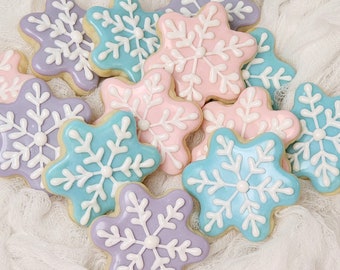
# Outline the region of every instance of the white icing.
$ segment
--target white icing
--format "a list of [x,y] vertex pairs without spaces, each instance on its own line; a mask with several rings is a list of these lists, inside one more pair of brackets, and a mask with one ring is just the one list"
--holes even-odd
[[[300,113],[305,119],[300,120],[302,131],[299,139],[293,145],[294,153],[289,153],[288,157],[292,164],[294,171],[300,171],[300,163],[299,159],[310,160],[311,165],[315,167],[314,174],[317,177],[321,180],[323,186],[328,187],[331,185],[331,177],[340,175],[340,170],[336,166],[339,159],[340,146],[339,133],[332,135],[327,133],[327,128],[330,127],[338,129],[340,128],[339,122],[340,118],[340,101],[335,101],[334,105],[335,109],[334,113],[329,109],[324,106],[317,103],[322,101],[322,95],[318,93],[313,94],[313,88],[311,84],[305,84],[304,89],[305,95],[298,97],[298,101],[302,104],[307,106],[307,108],[301,109]],[[330,142],[334,147],[333,149],[326,149],[325,144],[326,142]],[[307,125],[305,118],[306,119],[310,119],[314,124]],[[300,141],[301,138],[307,136],[308,140]]]
[[[55,40],[54,43],[55,47],[46,47],[44,50],[48,55],[45,60],[45,64],[54,64],[59,65],[63,64],[63,57],[72,60],[78,60],[74,68],[78,71],[84,71],[85,78],[88,80],[93,80],[94,76],[88,61],[89,53],[94,44],[83,39],[84,31],[80,32],[74,28],[79,18],[75,12],[72,12],[72,8],[74,7],[74,3],[67,0],[61,0],[57,1],[53,1],[52,4],[55,9],[58,10],[58,19],[51,23],[49,16],[45,14],[39,15],[36,17],[32,15],[28,18],[28,22],[36,25],[36,31],[43,32],[47,30],[51,30],[50,35],[49,33],[50,38]],[[61,37],[68,37],[69,41],[67,42],[61,40]],[[85,45],[87,49],[83,49]]]
[[161,109],[159,113],[163,115],[159,121],[160,122],[150,122],[149,117],[152,117],[149,112],[155,108],[165,104],[165,99],[157,94],[163,93],[168,96],[168,90],[162,83],[161,74],[156,72],[148,79],[144,79],[144,83],[146,92],[142,98],[134,98],[133,91],[130,89],[126,89],[121,95],[118,90],[118,89],[113,86],[109,88],[110,95],[115,98],[115,101],[111,102],[110,107],[113,109],[120,109],[125,108],[132,112],[137,119],[139,131],[137,132],[148,132],[152,137],[151,144],[158,148],[164,161],[165,157],[169,158],[177,169],[181,169],[183,165],[177,158],[175,155],[180,149],[176,142],[169,140],[169,133],[176,132],[176,129],[185,130],[188,128],[187,122],[199,119],[199,113],[187,113],[184,107],[179,104],[178,105],[175,113],[171,113],[169,109]]
[[[27,167],[31,169],[36,168],[30,175],[31,179],[39,179],[43,169],[51,160],[45,154],[46,149],[55,153],[54,158],[58,157],[59,151],[59,147],[52,142],[48,143],[48,135],[56,130],[67,120],[71,118],[83,118],[77,115],[83,110],[83,105],[81,104],[76,105],[73,109],[66,103],[63,107],[64,115],[60,115],[58,112],[46,107],[44,103],[48,101],[51,95],[47,92],[41,92],[40,84],[35,82],[32,86],[33,93],[30,92],[26,93],[25,98],[30,105],[31,109],[27,110],[26,116],[19,119],[14,117],[16,112],[8,111],[5,116],[0,114],[0,132],[6,132],[8,135],[8,144],[11,144],[14,150],[8,151],[3,151],[2,156],[2,161],[0,166],[1,170],[6,170],[10,168],[14,169],[18,169],[22,163],[26,163]],[[53,118],[53,124],[46,130],[42,127],[48,117]],[[29,130],[32,128],[28,126],[29,121],[33,121],[36,126],[36,130]],[[21,137],[31,141],[26,144],[22,144],[20,141]]]
[[[169,235],[173,234],[176,236],[175,230],[177,229],[174,220],[182,221],[185,215],[181,212],[181,208],[186,204],[184,198],[178,198],[174,205],[170,204],[166,205],[166,215],[158,214],[157,218],[153,218],[154,213],[148,210],[149,200],[145,198],[139,200],[136,193],[128,192],[129,205],[125,209],[130,219],[126,224],[126,228],[123,233],[120,233],[118,227],[114,225],[110,227],[110,232],[103,230],[97,230],[97,237],[105,239],[105,246],[108,247],[119,245],[120,250],[123,251],[132,246],[137,246],[132,249],[135,251],[128,254],[127,258],[130,264],[125,266],[118,266],[118,269],[143,269],[144,264],[143,255],[146,250],[151,250],[154,255],[154,261],[151,269],[168,269],[167,265],[171,259],[178,255],[183,262],[188,261],[188,254],[196,257],[202,255],[202,250],[198,247],[191,247],[191,242],[187,240],[172,239],[169,243],[164,243],[164,239],[160,239],[160,232],[166,230]],[[135,235],[129,227],[130,223],[141,227],[143,234]],[[152,222],[157,222],[155,226],[148,226]],[[154,231],[150,230],[155,227]],[[180,240],[183,243],[179,244]],[[163,250],[166,252],[159,252]]]
[[[214,48],[208,48],[204,47],[206,42],[210,42],[215,36],[214,32],[222,23],[219,19],[214,17],[218,11],[216,6],[212,5],[209,9],[207,16],[200,14],[198,16],[200,23],[196,24],[193,30],[189,29],[186,25],[184,21],[177,22],[171,19],[164,20],[167,28],[166,35],[166,39],[174,41],[175,48],[170,50],[169,56],[165,55],[160,55],[161,64],[153,64],[150,68],[164,68],[171,73],[177,72],[182,74],[180,76],[182,81],[186,83],[186,88],[179,91],[179,96],[188,100],[203,101],[203,95],[195,88],[207,79],[204,78],[209,74],[208,79],[210,83],[216,83],[219,79],[219,84],[215,86],[222,95],[230,91],[235,94],[240,94],[240,88],[238,84],[239,76],[237,73],[226,73],[227,68],[226,61],[230,59],[230,53],[237,58],[243,57],[244,53],[242,49],[254,45],[254,39],[249,39],[243,42],[239,42],[239,37],[235,35],[231,37],[228,44],[223,40],[217,41]],[[198,60],[202,60],[205,64],[206,73],[201,71],[202,66],[198,65]]]
[[[63,185],[64,191],[68,190],[76,183],[78,187],[82,187],[94,176],[100,175],[98,182],[87,185],[86,192],[92,196],[91,200],[86,200],[82,201],[81,206],[85,212],[81,218],[80,223],[85,226],[89,221],[92,211],[97,212],[101,209],[98,201],[99,197],[102,201],[111,200],[115,195],[116,188],[122,183],[115,179],[114,172],[121,172],[127,177],[131,177],[133,172],[139,177],[143,176],[141,169],[146,168],[151,168],[156,162],[152,159],[143,160],[141,153],[133,157],[128,154],[130,149],[121,143],[126,139],[130,139],[132,135],[128,129],[131,124],[130,117],[123,117],[120,124],[112,124],[111,129],[116,137],[115,141],[108,139],[98,149],[94,149],[92,144],[95,136],[94,132],[87,132],[84,137],[75,129],[71,129],[67,135],[78,145],[73,149],[77,154],[81,154],[87,156],[76,166],[76,172],[72,172],[70,169],[66,168],[62,171],[64,177],[51,179],[51,184],[55,186]],[[104,181],[110,181],[114,184],[108,196],[104,189]],[[124,153],[126,157],[122,164],[117,164],[114,160],[117,155]],[[109,158],[104,158],[104,152],[109,152]],[[90,167],[82,165],[92,165]]]
[[[215,193],[221,189],[230,189],[234,190],[231,196],[223,199],[216,198],[213,201],[218,210],[215,212],[207,212],[205,217],[209,220],[204,227],[204,231],[210,232],[215,224],[219,227],[223,227],[223,219],[224,215],[229,219],[233,219],[235,208],[239,209],[237,215],[246,216],[241,226],[246,231],[250,225],[254,237],[259,236],[259,232],[258,223],[263,224],[266,222],[266,217],[257,211],[261,206],[260,202],[266,203],[268,198],[276,202],[280,202],[279,194],[283,194],[290,195],[294,193],[293,189],[289,187],[282,187],[283,183],[270,174],[263,168],[263,164],[274,162],[274,157],[271,153],[276,146],[274,141],[270,140],[264,145],[259,145],[255,147],[254,156],[248,157],[248,159],[244,160],[242,153],[235,150],[235,144],[233,140],[227,139],[220,135],[216,137],[216,142],[221,147],[217,151],[217,155],[225,157],[225,161],[221,163],[221,169],[228,171],[228,173],[234,175],[237,183],[228,182],[222,178],[219,169],[212,170],[213,178],[209,178],[205,169],[202,169],[199,174],[201,178],[196,178],[192,177],[187,180],[188,185],[196,185],[196,191],[201,194],[204,188],[208,187],[207,191],[209,196],[214,196]],[[265,179],[257,185],[250,184],[249,181],[254,176],[258,177],[261,173]],[[254,198],[248,195],[248,190],[255,190],[260,198],[259,202]],[[243,165],[246,162],[247,163],[248,173],[244,172]],[[235,200],[239,193],[242,193],[242,196]],[[238,200],[243,197],[243,202]],[[237,207],[233,204],[239,204]]]

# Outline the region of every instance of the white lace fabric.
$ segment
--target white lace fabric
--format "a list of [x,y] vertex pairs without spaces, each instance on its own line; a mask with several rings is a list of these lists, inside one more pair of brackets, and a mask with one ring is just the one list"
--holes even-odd
[[[269,269],[284,270],[288,269],[311,270],[340,269],[340,195],[324,196],[315,191],[308,180],[301,180],[301,197],[297,205],[275,211],[273,218],[274,229],[269,238],[259,243],[248,242],[239,232],[232,230],[222,237],[210,239],[211,248],[209,257],[201,263],[189,266],[188,269],[202,270],[213,269],[244,270]],[[61,197],[49,196],[44,192],[31,189],[21,177],[0,178],[0,270],[87,269],[93,270],[106,269],[108,262],[107,255],[92,244],[88,234],[88,228],[79,226],[69,217],[67,201]],[[308,81],[318,84],[328,95],[340,95],[340,4],[339,0],[256,0],[261,7],[262,16],[258,26],[265,27],[272,31],[276,39],[276,51],[279,56],[296,68],[297,74],[294,80],[280,92],[279,99],[283,108],[288,109],[292,107],[294,92],[299,83]],[[30,58],[33,53],[33,47],[28,45],[18,34],[18,21],[26,14],[44,9],[45,0],[10,1],[0,0],[0,50],[17,49]],[[145,183],[154,195],[160,195],[181,185],[181,176],[169,176],[158,171],[146,179]],[[68,97],[74,95],[66,83],[59,79],[53,79],[49,83],[54,93],[59,97]],[[103,111],[98,89],[84,99],[90,104],[94,114],[94,119],[99,117]],[[82,1],[77,3],[84,9],[94,5],[109,6],[110,0],[98,0]],[[167,1],[143,0],[142,4],[145,9],[150,10],[164,5]],[[195,145],[200,136],[189,136],[189,146]],[[193,217],[193,224],[196,223],[197,212]]]

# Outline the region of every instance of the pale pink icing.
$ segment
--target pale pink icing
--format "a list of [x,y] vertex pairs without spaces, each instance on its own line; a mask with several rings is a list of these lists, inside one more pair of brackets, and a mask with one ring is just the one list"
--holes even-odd
[[[288,110],[282,110],[274,111],[269,104],[269,95],[265,89],[258,87],[249,87],[243,91],[236,102],[232,105],[226,105],[216,101],[206,104],[203,108],[203,112],[204,118],[202,126],[205,136],[202,142],[192,150],[192,159],[196,160],[205,158],[207,154],[207,146],[210,135],[217,129],[221,127],[227,127],[232,129],[244,139],[252,139],[265,132],[272,132],[278,135],[282,140],[286,147],[297,138],[301,130],[299,122],[296,116]],[[283,164],[286,169],[289,169],[289,162],[283,160]]]
[[35,77],[31,75],[25,74],[19,72],[19,67],[21,59],[21,55],[17,52],[12,50],[7,51],[0,54],[0,103],[11,103],[15,101],[22,86],[24,82]]
[[138,135],[140,141],[144,143],[149,143],[157,147],[162,156],[162,160],[161,169],[167,173],[172,175],[179,174],[190,161],[190,158],[185,141],[185,137],[199,127],[202,121],[202,113],[200,108],[194,103],[176,98],[173,90],[172,75],[162,69],[156,69],[147,73],[143,79],[136,84],[129,84],[116,78],[106,79],[103,83],[101,89],[102,98],[105,108],[105,114],[115,110],[122,110],[131,111],[134,115],[137,121]]
[[257,47],[255,39],[249,34],[230,30],[226,12],[224,8],[221,4],[211,2],[202,8],[201,12],[196,16],[192,18],[188,18],[176,13],[168,13],[162,16],[158,22],[158,29],[161,34],[161,45],[160,49],[146,60],[144,67],[146,71],[156,68],[163,68],[173,74],[175,81],[177,94],[185,99],[197,101],[202,107],[205,102],[211,98],[217,98],[229,102],[234,101],[245,87],[240,70],[242,65],[253,57],[257,51]]

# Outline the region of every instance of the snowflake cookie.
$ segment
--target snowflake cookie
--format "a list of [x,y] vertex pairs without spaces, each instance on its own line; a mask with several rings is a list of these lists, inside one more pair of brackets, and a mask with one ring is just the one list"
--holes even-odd
[[166,173],[173,174],[179,174],[189,162],[190,158],[186,144],[185,139],[189,134],[200,127],[202,120],[202,115],[201,108],[195,104],[175,97],[174,91],[174,87],[171,74],[162,69],[156,69],[147,73],[141,81],[134,85],[128,84],[119,79],[111,78],[104,81],[101,87],[101,93],[106,113],[116,110],[124,110],[131,111],[134,115],[137,121],[138,133],[138,137],[141,142],[149,143],[157,147],[161,154],[162,158],[162,163],[161,167]]
[[119,198],[120,209],[119,214],[114,217],[105,216],[101,217],[94,221],[91,227],[91,235],[92,239],[96,245],[110,254],[112,258],[110,269],[182,269],[185,265],[203,260],[208,255],[209,247],[208,243],[202,237],[195,234],[187,227],[188,219],[193,207],[193,203],[191,197],[184,190],[175,190],[160,198],[153,198],[141,185],[133,184],[129,184],[124,187],[120,193]]
[[89,225],[95,217],[102,215],[115,208],[115,199],[117,188],[124,183],[142,181],[144,177],[156,170],[160,162],[160,156],[158,152],[154,147],[140,144],[137,139],[136,128],[136,123],[132,114],[128,112],[117,112],[107,116],[103,122],[97,126],[91,126],[79,120],[70,121],[67,125],[64,125],[60,133],[60,144],[63,149],[62,156],[48,166],[44,172],[43,178],[46,186],[51,193],[57,194],[69,198],[73,206],[71,215],[76,221],[82,225]]
[[93,46],[89,38],[85,34],[82,24],[82,18],[86,13],[71,0],[47,0],[45,12],[41,13],[30,13],[21,20],[20,25],[24,38],[28,37],[28,41],[32,41],[39,44],[39,48],[32,59],[32,68],[35,73],[45,79],[62,74],[63,78],[68,81],[73,89],[79,94],[85,94],[96,87],[98,83],[98,76],[92,71],[88,59]]
[[210,148],[206,159],[194,162],[185,168],[183,172],[183,183],[185,188],[200,201],[201,210],[199,218],[201,230],[209,236],[217,236],[235,226],[249,241],[262,241],[270,234],[272,219],[271,221],[272,212],[276,207],[294,204],[298,199],[300,191],[298,179],[281,168],[281,161],[284,151],[284,147],[279,137],[273,133],[265,133],[246,143],[240,142],[233,132],[226,128],[221,128],[213,133],[210,142]]
[[277,58],[275,54],[275,43],[273,34],[268,30],[264,28],[257,28],[249,33],[256,39],[258,46],[257,54],[254,59],[242,67],[242,74],[247,86],[258,86],[267,89],[271,97],[274,109],[278,109],[279,106],[275,97],[276,91],[280,89],[284,85],[290,82],[294,78],[296,73],[293,67]]
[[245,87],[244,81],[241,76],[241,66],[255,55],[257,47],[254,38],[249,34],[230,30],[228,26],[227,15],[223,6],[218,3],[211,2],[203,7],[198,15],[192,18],[189,18],[177,13],[168,13],[163,15],[158,22],[159,30],[161,33],[161,47],[157,52],[148,58],[144,65],[145,71],[156,68],[163,68],[173,74],[175,81],[177,94],[181,97],[191,101],[197,101],[202,107],[207,100],[214,97],[229,102],[234,101]]
[[20,91],[16,101],[10,104],[0,104],[0,131],[1,135],[0,142],[0,176],[9,176],[17,174],[23,175],[31,186],[36,189],[42,189],[41,176],[44,167],[52,160],[56,159],[59,155],[59,145],[57,139],[57,134],[60,127],[66,120],[74,118],[89,120],[91,115],[90,108],[85,102],[78,98],[59,99],[51,95],[50,89],[46,83],[39,79],[31,79],[24,83]]
[[315,189],[322,193],[333,193],[339,190],[340,182],[340,97],[329,97],[317,86],[311,83],[307,83],[299,86],[295,94],[295,102],[292,111],[299,118],[302,128],[302,132],[299,138],[288,149],[288,157],[291,162],[293,171],[298,177],[306,177],[310,179]]
[[94,41],[96,45],[90,56],[91,63],[95,71],[103,77],[109,77],[113,75],[127,75],[131,81],[138,82],[143,76],[143,65],[146,58],[157,50],[159,46],[159,39],[156,33],[156,24],[162,12],[146,12],[142,10],[138,0],[116,0],[110,9],[97,6],[91,8],[87,11],[84,23],[85,30]]
[[[267,132],[272,132],[279,136],[287,148],[299,135],[301,130],[299,121],[293,113],[283,110],[273,111],[270,104],[270,97],[265,89],[258,87],[247,87],[240,95],[237,101],[232,105],[226,105],[216,101],[207,103],[203,108],[203,112],[204,118],[202,126],[205,136],[204,140],[197,146],[193,150],[192,156],[194,160],[205,158],[208,150],[208,140],[211,134],[218,128],[225,127],[232,129],[244,139],[252,139],[261,134]],[[287,161],[288,168],[290,163]]]
[[24,82],[30,79],[35,78],[31,75],[21,73],[26,69],[27,65],[22,62],[27,62],[23,58],[20,53],[12,50],[8,50],[0,55],[0,103],[10,103],[15,101],[22,86]]
[[222,4],[227,12],[229,24],[231,29],[236,30],[241,27],[249,26],[257,22],[260,16],[260,10],[254,2],[250,0],[244,0],[242,1],[236,0],[177,0],[172,0],[166,7],[162,9],[166,12],[170,12],[173,11],[181,13],[186,16],[191,17],[198,13],[203,6],[210,2],[218,2]]

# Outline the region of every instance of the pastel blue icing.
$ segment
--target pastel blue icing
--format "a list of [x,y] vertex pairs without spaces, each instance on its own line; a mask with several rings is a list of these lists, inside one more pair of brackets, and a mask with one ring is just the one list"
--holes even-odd
[[[67,123],[62,130],[60,143],[63,147],[64,151],[60,158],[47,167],[44,177],[46,187],[52,193],[68,197],[72,202],[74,219],[82,225],[89,225],[93,219],[115,209],[115,200],[117,188],[123,183],[134,182],[140,182],[149,174],[156,170],[160,163],[161,159],[159,152],[155,147],[141,144],[137,138],[135,117],[129,112],[115,112],[104,124],[97,126],[91,126],[79,120],[74,120]],[[90,211],[90,216],[86,224],[81,221],[86,212],[82,206],[82,202],[91,200],[95,197],[95,192],[87,192],[86,190],[101,182],[103,175],[100,170],[103,165],[111,167],[114,170],[110,177],[104,176],[103,185],[103,191],[106,195],[106,199],[102,196],[98,196],[97,201],[101,208],[97,211]],[[84,142],[87,135],[92,134],[93,138],[88,147],[95,154],[99,155],[99,162],[94,162],[90,163],[86,160],[90,155],[86,152],[79,152],[81,144],[78,140],[70,137],[71,130],[76,130]],[[89,173],[95,173],[86,181],[75,181],[69,189],[65,188],[65,182],[57,184],[53,184],[54,180],[60,178],[65,178],[63,172],[66,168],[74,177],[85,179],[89,174],[81,172],[80,167],[84,169]],[[122,172],[121,168],[126,161],[130,158],[132,163],[138,162],[137,154],[140,155],[141,163],[151,159],[155,163],[144,167],[140,167],[140,172],[129,167],[128,174]],[[127,148],[112,156],[111,153],[113,152],[107,143],[108,140],[114,141],[120,149]],[[127,128],[123,133],[127,134],[124,139],[118,134],[119,130],[124,130],[124,122],[127,118],[131,121]],[[101,157],[99,154],[100,149],[104,150]]]
[[339,173],[340,163],[340,97],[328,97],[317,85],[310,83],[303,83],[296,89],[294,104],[292,111],[298,118],[301,124],[302,130],[300,137],[287,149],[289,159],[292,165],[293,172],[299,177],[306,177],[310,179],[316,190],[322,193],[332,193],[340,188],[340,177]]
[[[90,56],[91,61],[100,69],[105,71],[112,70],[119,72],[124,72],[132,82],[137,82],[143,77],[143,64],[146,58],[158,49],[160,41],[156,33],[156,23],[160,15],[164,13],[160,11],[156,12],[144,12],[137,0],[116,0],[112,8],[105,8],[97,6],[90,8],[86,13],[86,20],[95,30],[97,36],[100,41],[95,47]],[[100,55],[109,48],[113,44],[120,44],[118,49],[119,57],[114,58],[111,52],[105,59],[101,60]],[[97,14],[102,14],[106,11],[109,18],[106,22],[103,18],[99,18]],[[137,35],[141,35],[143,32],[144,37],[137,40],[136,36],[131,32],[138,28]],[[131,39],[125,44],[129,44],[130,48],[123,44],[123,39]],[[107,23],[110,19],[115,24]],[[115,28],[114,24],[120,26]],[[121,25],[125,28],[120,29]],[[111,45],[107,46],[110,42]]]
[[[237,228],[249,241],[260,241],[265,239],[271,231],[271,214],[275,207],[292,205],[298,200],[300,189],[298,178],[282,169],[281,162],[284,147],[278,136],[272,133],[265,133],[246,143],[241,143],[229,128],[221,128],[214,132],[210,140],[208,155],[206,159],[193,162],[184,169],[182,181],[185,189],[195,197],[200,203],[199,225],[202,232],[210,236],[218,236],[233,227]],[[230,209],[231,216],[227,216],[227,210],[222,205],[231,198]],[[214,222],[209,213],[217,213],[220,212],[219,218],[219,222]],[[267,162],[258,154],[263,151],[258,149],[267,149],[265,156],[269,158]],[[251,202],[247,211],[239,211],[245,202]],[[249,226],[243,225],[248,217],[255,222]],[[256,166],[257,170],[250,169],[252,161],[260,163]],[[269,190],[272,189],[274,196],[270,195]],[[231,170],[224,165],[229,163]],[[244,187],[247,182],[248,190]],[[236,159],[240,159],[239,166]],[[209,223],[214,225],[206,227]],[[257,186],[260,192],[256,191]],[[224,142],[227,147],[223,147]]]
[[268,30],[264,28],[257,28],[249,33],[256,39],[258,46],[258,52],[255,56],[254,59],[242,67],[243,76],[247,86],[258,86],[267,89],[272,100],[274,109],[279,109],[279,106],[276,101],[275,97],[276,91],[280,89],[284,85],[290,82],[294,78],[296,73],[293,67],[277,58],[275,52],[275,42],[273,34]]

